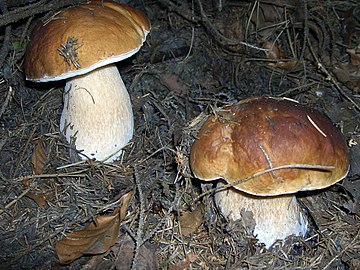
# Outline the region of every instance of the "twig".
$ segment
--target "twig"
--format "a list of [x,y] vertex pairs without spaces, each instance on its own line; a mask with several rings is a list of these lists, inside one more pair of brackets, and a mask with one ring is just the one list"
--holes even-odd
[[232,183],[227,184],[220,187],[216,187],[208,190],[205,192],[201,194],[196,198],[194,199],[194,203],[206,195],[207,195],[216,191],[221,191],[237,185],[251,180],[252,179],[265,174],[270,173],[277,170],[288,169],[305,169],[326,170],[331,170],[335,168],[334,166],[326,166],[314,164],[315,165],[309,164],[292,164],[288,165],[284,165],[260,171],[246,178],[242,179],[240,179]]
[[17,164],[17,165],[14,171],[13,176],[16,176],[18,172],[19,168],[20,170],[20,165],[23,160],[28,146],[34,135],[36,130],[36,126],[32,129],[31,133],[28,138],[24,146],[23,150],[19,156],[19,158]]
[[[140,237],[138,235],[134,235],[134,233],[127,228],[125,228],[129,234],[134,240],[136,245],[139,248],[146,242],[154,235],[158,232],[159,229],[168,218],[170,214],[178,204],[181,197],[181,193],[179,190],[179,183],[175,183],[176,193],[175,192],[175,197],[172,202],[170,207],[169,208],[164,214],[163,218],[158,222],[154,228],[152,228],[150,232],[147,232],[147,234]],[[141,216],[144,216],[144,212],[141,211],[145,211],[144,206],[141,206],[145,203],[141,201],[144,199],[139,199],[140,201],[140,205],[139,224],[141,224],[140,223]],[[136,177],[136,185],[139,191],[140,190],[142,189],[138,187],[138,177]],[[137,234],[142,233],[142,228],[139,229],[140,225],[137,231]],[[136,249],[133,258],[133,260],[137,259],[134,257],[138,255],[138,250],[136,255]],[[136,269],[136,265],[134,265],[134,261],[133,261],[132,269]],[[138,196],[144,196],[142,195],[138,194],[140,195]]]
[[14,23],[22,19],[30,17],[44,12],[53,11],[60,8],[71,5],[76,5],[78,4],[87,2],[87,0],[73,0],[53,1],[48,2],[50,3],[46,3],[47,1],[46,0],[42,0],[34,4],[29,5],[23,8],[19,8],[15,10],[11,11],[6,14],[0,16],[0,27],[3,26],[7,25],[11,23]]
[[327,79],[331,81],[335,86],[335,87],[339,92],[342,96],[344,96],[347,100],[351,102],[358,111],[360,111],[360,107],[353,99],[348,96],[335,79],[330,72],[326,69],[322,63],[316,55],[311,45],[310,40],[308,40],[308,43],[310,51],[316,62],[317,67],[323,72],[324,72],[327,77]]
[[357,233],[357,234],[354,238],[345,248],[341,250],[341,252],[332,258],[323,269],[324,270],[328,269],[334,261],[338,259],[343,253],[347,251],[348,248],[349,250],[349,247],[353,245],[357,240],[358,242],[359,233],[360,235],[360,229]]
[[56,170],[66,169],[67,168],[77,166],[83,164],[87,162],[86,160],[82,160],[74,163],[67,164],[56,168]]
[[285,91],[278,95],[276,96],[282,97],[287,96],[291,93],[295,91],[303,89],[302,91],[306,91],[307,89],[308,88],[314,85],[318,84],[318,82],[314,82],[316,81],[308,83],[307,84],[301,85],[297,87],[292,88],[286,91]]
[[[12,97],[12,95],[13,91],[11,86],[9,86],[9,89],[4,102],[1,108],[0,113],[0,120],[7,107]],[[1,68],[1,64],[0,66]]]
[[194,17],[194,15],[189,13],[185,12],[184,11],[181,7],[179,7],[170,1],[168,0],[158,0],[158,1],[171,11],[173,11],[183,18],[189,21],[194,23],[198,23],[199,20]]
[[138,260],[137,258],[139,254],[139,250],[144,241],[142,241],[143,231],[145,220],[145,200],[140,183],[138,172],[136,166],[134,166],[134,179],[136,187],[138,191],[139,196],[140,208],[138,222],[138,226],[136,234],[134,239],[135,243],[135,247],[134,252],[131,268],[133,270],[137,269],[137,264]]
[[137,265],[137,257],[139,253],[139,248],[147,241],[157,232],[159,228],[167,219],[170,214],[178,204],[179,199],[181,198],[179,190],[179,183],[175,183],[176,190],[176,194],[174,199],[171,205],[165,214],[162,220],[158,222],[156,226],[149,232],[145,235],[143,235],[144,222],[145,216],[145,202],[140,184],[138,175],[136,167],[134,167],[134,175],[135,183],[139,193],[140,209],[138,226],[136,236],[130,231],[128,231],[129,235],[134,239],[135,243],[135,249],[131,269],[138,269],[136,263]]
[[[3,137],[0,141],[0,153],[7,140],[6,136],[4,139]],[[2,176],[1,172],[0,171],[0,176]]]
[[236,40],[230,39],[221,34],[212,24],[205,13],[202,5],[201,0],[197,0],[199,7],[202,19],[202,21],[207,30],[212,34],[221,45],[230,46],[242,45],[250,48],[262,51],[268,51],[268,49],[261,48],[257,46],[238,40]]
[[26,52],[26,50],[24,48],[24,42],[26,39],[29,29],[30,26],[32,21],[33,21],[34,17],[33,16],[28,18],[26,23],[22,30],[22,33],[20,37],[19,44],[19,53],[17,53],[14,57],[14,61],[17,62],[21,59],[23,59],[24,55]]
[[76,172],[68,173],[49,174],[31,175],[27,175],[19,177],[13,179],[13,181],[20,182],[24,180],[38,178],[50,178],[69,177],[85,177],[89,175],[85,174],[81,174],[88,171],[88,169],[84,169]]
[[[267,152],[261,144],[258,144],[259,147],[263,153],[263,154],[265,157],[269,165],[270,170],[272,167],[273,169],[273,164]],[[274,172],[270,172],[273,177],[275,177]],[[268,119],[268,120],[270,123],[270,125],[274,124],[270,122],[271,120],[271,119]]]
[[24,41],[26,37],[26,34],[32,21],[34,17],[29,17],[27,21],[22,32],[19,43],[20,49],[23,45]]
[[255,12],[256,10],[256,15],[255,32],[256,38],[259,38],[257,37],[258,29],[258,15],[259,5],[259,1],[255,0],[250,12],[246,25],[245,32],[245,40],[247,43],[247,37],[249,36],[249,32],[251,22]]
[[190,55],[191,54],[194,43],[195,29],[196,28],[192,27],[192,33],[190,45],[187,55],[185,56],[184,60],[185,62],[186,58],[187,60]]
[[[6,209],[10,208],[13,205],[23,197],[30,191],[30,188],[29,188],[24,191],[18,196],[4,207]],[[6,211],[1,209],[0,210],[0,214],[1,214]]]
[[[5,30],[5,32],[2,46],[0,50],[0,67],[2,67],[5,60],[7,56],[10,49],[9,43],[10,45],[11,26],[7,26]],[[6,1],[0,1],[0,9],[4,15],[8,14],[8,11]],[[1,22],[1,18],[0,20]]]
[[[192,34],[191,38],[190,47],[187,54],[184,59],[185,60],[189,57],[192,51],[193,46],[194,42],[195,32],[195,28],[196,27],[192,26]],[[192,13],[194,13],[194,1],[190,1],[192,2]],[[194,19],[194,16],[191,18]]]
[[7,56],[10,49],[9,45],[10,43],[11,26],[7,26],[5,30],[4,38],[2,46],[0,52],[0,67],[2,67],[5,60]]
[[299,58],[299,62],[300,61],[304,59],[305,52],[306,50],[306,46],[308,39],[309,32],[308,19],[308,13],[307,0],[304,0],[302,1],[304,6],[303,11],[304,17],[304,21],[303,25],[304,29],[304,34],[303,43],[301,51]]

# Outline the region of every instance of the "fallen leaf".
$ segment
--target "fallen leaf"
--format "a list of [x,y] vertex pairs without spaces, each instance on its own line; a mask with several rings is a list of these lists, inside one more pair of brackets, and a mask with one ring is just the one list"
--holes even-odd
[[[132,267],[135,247],[135,243],[132,239],[128,237],[123,241],[119,245],[119,247],[115,246],[113,247],[114,253],[118,254],[117,259],[114,265],[116,270],[124,270],[133,269]],[[153,270],[158,270],[159,268],[157,259],[154,251],[147,247],[146,242],[144,245],[140,246],[139,251],[136,262],[136,266],[134,269],[138,270],[142,269]]]
[[61,264],[67,264],[80,257],[85,254],[100,254],[105,252],[117,242],[121,222],[125,216],[130,200],[132,196],[132,192],[129,192],[121,197],[119,207],[115,209],[113,215],[105,215],[97,217],[95,222],[90,224],[85,230],[74,231],[74,232],[68,234],[67,237],[57,242],[55,246],[55,250],[59,258]]
[[187,87],[181,82],[179,82],[179,79],[177,75],[171,74],[163,74],[160,79],[162,84],[168,88],[169,90],[178,95],[181,95],[187,92]]
[[284,9],[285,8],[274,5],[271,3],[269,4],[265,3],[261,3],[260,5],[260,9],[262,13],[264,22],[274,24],[284,19],[283,18]]
[[[25,196],[35,201],[38,205],[38,206],[42,208],[46,206],[46,202],[51,200],[55,195],[55,191],[53,190],[47,190],[49,191],[38,193],[30,192],[26,193],[26,195]],[[26,186],[24,183],[23,185],[26,187]]]
[[42,208],[45,207],[46,203],[46,198],[44,194],[35,194],[31,192],[28,192],[25,196],[29,198],[34,200],[38,205],[38,206]]
[[42,143],[41,139],[36,139],[34,142],[34,150],[31,156],[30,163],[32,170],[34,174],[40,174],[45,166],[47,158]]
[[182,213],[179,217],[180,227],[181,225],[181,231],[184,236],[187,236],[196,231],[198,227],[202,224],[203,220],[203,206],[199,205],[194,211],[190,212],[186,212]]
[[264,48],[268,50],[265,52],[267,59],[280,59],[286,57],[286,56],[281,50],[278,45],[273,42],[269,41],[265,41],[264,44]]
[[356,66],[360,65],[360,44],[355,48],[347,49],[346,51],[350,56],[350,61],[352,65]]
[[[263,3],[254,1],[254,4],[257,11],[252,13],[251,22],[256,26],[257,34],[263,38],[267,38],[273,35],[277,31],[279,23],[284,21],[287,16],[292,17],[293,10],[287,8],[282,4],[277,5],[276,3],[281,1],[274,1],[267,3]],[[296,1],[292,0],[288,0],[286,4],[289,5],[296,4]]]
[[342,35],[344,39],[344,43],[348,45],[352,45],[355,42],[359,41],[359,35],[360,31],[357,28],[357,22],[354,15],[354,7],[349,8],[351,9],[345,10],[343,17],[341,21],[341,35]]
[[349,199],[344,205],[346,209],[350,210],[353,213],[360,213],[360,180],[354,180],[352,181],[348,179],[344,180],[342,186],[351,194],[352,198],[352,200]]
[[184,270],[188,269],[191,263],[193,263],[199,259],[199,258],[196,254],[190,253],[189,253],[184,260],[176,264],[177,265],[170,266],[170,270]]
[[[113,263],[113,262],[109,260],[104,258],[105,256],[105,254],[101,254],[97,255],[93,255],[81,268],[81,270],[95,270],[110,269]],[[106,266],[103,265],[106,264]]]
[[264,44],[264,48],[269,50],[265,52],[267,60],[268,59],[275,60],[279,60],[273,63],[269,63],[269,65],[287,70],[290,70],[294,68],[298,62],[298,60],[293,58],[288,59],[286,53],[283,52],[278,45],[273,42],[267,41]]
[[286,70],[291,70],[298,64],[298,60],[296,59],[289,59],[285,61],[280,61],[276,63],[270,64],[271,65],[272,65],[279,68]]
[[359,44],[356,48],[348,49],[346,51],[349,55],[351,60],[345,63],[339,63],[334,66],[333,71],[333,72],[337,79],[351,89],[356,93],[360,92],[360,46]]

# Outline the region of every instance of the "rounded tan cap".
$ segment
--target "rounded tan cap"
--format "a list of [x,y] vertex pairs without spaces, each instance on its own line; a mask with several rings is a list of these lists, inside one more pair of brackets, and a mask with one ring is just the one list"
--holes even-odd
[[298,191],[319,189],[332,185],[346,176],[349,167],[349,163],[346,144],[341,134],[328,118],[313,109],[308,108],[296,102],[287,99],[265,98],[254,98],[224,108],[213,116],[209,117],[201,129],[195,142],[192,147],[190,157],[190,165],[196,177],[203,180],[211,180],[222,178],[231,183],[241,179],[245,179],[261,171],[285,165],[298,164],[333,166],[335,169],[327,170],[296,168],[276,170],[256,177],[238,184],[234,187],[250,194],[267,196],[294,193]]
[[82,5],[71,7],[42,20],[35,28],[25,57],[25,73],[28,80],[39,81],[47,81],[64,79],[75,76],[84,74],[102,66],[122,60],[129,57],[138,51],[142,45],[150,29],[150,25],[148,20],[143,13],[125,5],[106,0],[102,1],[90,1]]

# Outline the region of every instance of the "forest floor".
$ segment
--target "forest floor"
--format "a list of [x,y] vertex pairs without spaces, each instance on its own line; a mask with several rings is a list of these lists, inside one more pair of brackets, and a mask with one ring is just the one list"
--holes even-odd
[[[87,1],[9,0],[0,4],[0,269],[294,269],[360,269],[360,6],[358,1],[292,1],[205,1],[139,0],[127,1],[128,5],[141,10],[148,16],[152,28],[143,47],[135,56],[117,64],[132,99],[135,122],[135,133],[119,162],[105,163],[91,160],[81,161],[59,130],[64,82],[39,84],[26,81],[23,69],[24,56],[34,23],[48,13],[52,14],[68,6]],[[292,237],[267,249],[257,241],[247,226],[240,222],[229,221],[220,214],[213,202],[213,194],[202,195],[201,182],[194,177],[189,167],[189,151],[203,120],[217,108],[238,101],[257,96],[287,97],[318,110],[327,116],[341,130],[348,145],[351,167],[348,176],[340,182],[328,188],[314,192],[302,192],[297,195],[300,204],[310,220],[311,228],[305,237]],[[86,229],[90,225],[116,231],[116,243],[99,254],[82,256],[68,264],[61,264],[54,246],[70,232],[84,232],[85,238],[91,238]],[[101,225],[105,216],[121,221],[116,225]],[[105,234],[100,232],[96,241],[103,243]],[[87,243],[87,248],[97,248]]]

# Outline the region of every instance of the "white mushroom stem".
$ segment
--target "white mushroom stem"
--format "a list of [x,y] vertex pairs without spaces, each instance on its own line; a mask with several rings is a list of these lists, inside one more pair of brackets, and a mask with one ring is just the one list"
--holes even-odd
[[[233,188],[230,188],[225,190],[217,192],[215,195],[215,201],[222,214],[232,220],[237,220],[241,219],[241,210],[248,211],[252,213],[255,223],[254,236],[268,247],[269,247],[277,240],[282,240],[291,235],[299,236],[300,235],[305,235],[307,228],[307,222],[300,210],[295,195],[285,195],[269,197],[263,197],[250,195],[237,190]],[[218,186],[223,186],[221,182]]]
[[131,139],[133,135],[133,116],[131,102],[128,92],[115,65],[108,65],[81,76],[78,76],[67,80],[64,92],[64,106],[60,121],[60,129],[65,135],[68,142],[74,141],[77,150],[81,151],[83,159],[90,158],[94,158],[101,161],[111,162],[117,159],[121,154],[121,150]]

